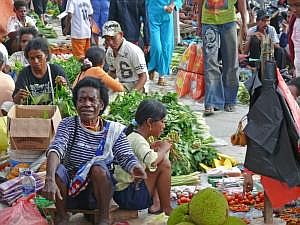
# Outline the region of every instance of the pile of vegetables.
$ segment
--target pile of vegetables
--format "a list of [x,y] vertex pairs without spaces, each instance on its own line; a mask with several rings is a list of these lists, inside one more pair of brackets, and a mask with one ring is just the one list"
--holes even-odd
[[239,102],[242,104],[247,105],[249,105],[250,101],[250,96],[248,91],[245,87],[243,83],[240,83],[239,85],[238,94],[237,94]]
[[47,14],[51,15],[54,18],[56,18],[60,13],[59,7],[57,3],[53,3],[52,1],[48,1],[47,4]]
[[48,25],[46,27],[42,21],[41,21],[39,17],[36,13],[33,12],[29,15],[32,17],[36,20],[36,25],[38,29],[39,33],[41,33],[45,38],[49,38],[50,39],[57,38],[58,36],[54,29],[52,29],[54,28]]
[[57,105],[60,111],[62,118],[63,118],[76,115],[77,113],[75,106],[72,99],[72,93],[70,89],[69,88],[62,85],[56,85],[55,92],[54,101],[54,105]]
[[170,153],[170,159],[172,163],[172,175],[185,175],[199,170],[200,162],[212,167],[213,159],[218,158],[216,149],[211,145],[214,141],[212,137],[207,135],[207,126],[203,126],[199,121],[199,119],[188,106],[181,105],[178,101],[178,97],[176,93],[168,93],[164,95],[156,93],[148,95],[146,95],[136,92],[131,92],[123,95],[118,95],[115,100],[115,101],[110,104],[110,110],[107,118],[111,120],[118,121],[126,125],[130,124],[135,114],[135,112],[140,102],[145,99],[154,98],[164,103],[167,108],[168,114],[166,120],[166,126],[161,138],[171,140],[173,144]]
[[172,70],[173,74],[176,74],[178,70],[180,61],[183,54],[186,48],[186,46],[181,46],[177,45],[174,50],[172,57],[171,66],[171,72]]
[[60,59],[57,58],[57,59],[52,60],[52,63],[60,65],[64,70],[67,76],[67,77],[71,84],[73,83],[79,73],[80,73],[81,69],[81,65],[79,61],[74,57],[70,57],[68,60]]

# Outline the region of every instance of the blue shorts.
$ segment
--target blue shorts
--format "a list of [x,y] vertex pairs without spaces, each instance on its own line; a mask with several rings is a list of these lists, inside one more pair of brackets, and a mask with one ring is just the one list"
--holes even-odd
[[135,210],[139,210],[149,208],[152,204],[152,199],[145,183],[144,180],[140,183],[132,183],[125,189],[121,191],[115,191],[113,197],[114,201],[118,204],[120,209]]
[[[97,208],[97,204],[96,199],[93,192],[93,188],[91,184],[89,183],[86,189],[80,192],[77,196],[73,197],[67,195],[66,200],[66,208],[69,209],[81,209],[86,210],[95,209]],[[56,174],[66,186],[68,189],[70,184],[71,180],[70,176],[66,168],[61,164],[60,163],[56,171]],[[100,162],[98,161],[93,164],[93,166],[98,166],[105,170],[107,175],[107,178],[112,181],[113,186],[113,190],[115,182],[111,173],[107,166],[104,162]]]

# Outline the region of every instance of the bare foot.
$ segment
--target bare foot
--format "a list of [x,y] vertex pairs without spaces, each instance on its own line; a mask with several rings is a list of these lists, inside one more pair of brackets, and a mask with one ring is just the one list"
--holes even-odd
[[170,207],[163,209],[163,210],[165,214],[165,215],[170,216],[171,213],[173,209],[172,207]]

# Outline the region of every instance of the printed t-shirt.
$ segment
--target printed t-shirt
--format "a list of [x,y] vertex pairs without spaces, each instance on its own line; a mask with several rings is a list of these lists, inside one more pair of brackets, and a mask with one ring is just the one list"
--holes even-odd
[[[20,72],[15,85],[16,86],[13,95],[14,97],[20,89],[29,90],[31,94],[34,98],[39,99],[38,104],[48,104],[52,102],[52,90],[50,81],[49,77],[48,68],[46,73],[43,78],[40,79],[35,77],[32,72],[31,67],[32,66],[27,66]],[[55,86],[55,78],[58,76],[66,77],[63,69],[59,66],[55,64],[50,64],[51,75],[53,87],[54,90]],[[32,104],[31,98],[29,96],[28,100],[28,104]]]
[[71,37],[77,39],[83,39],[90,38],[91,36],[91,26],[89,18],[93,13],[93,9],[90,0],[69,0],[67,4],[66,11],[67,12],[72,14],[71,25]]

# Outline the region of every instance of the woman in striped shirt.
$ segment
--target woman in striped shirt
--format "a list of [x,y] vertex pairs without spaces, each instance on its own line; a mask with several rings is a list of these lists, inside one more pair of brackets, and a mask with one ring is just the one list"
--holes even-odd
[[[100,117],[108,104],[108,95],[107,90],[101,82],[97,79],[88,77],[78,82],[73,91],[73,99],[78,112],[79,116],[66,118],[61,121],[53,141],[50,145],[47,154],[47,170],[46,181],[44,191],[47,198],[55,201],[57,214],[57,219],[56,224],[67,224],[68,219],[66,211],[66,208],[76,208],[91,209],[98,208],[100,213],[100,225],[109,225],[109,207],[113,192],[113,181],[110,171],[111,164],[113,161],[119,165],[134,177],[145,178],[146,174],[132,151],[126,136],[123,132],[124,126],[115,122],[104,120]],[[87,178],[91,181],[87,183],[87,188],[79,193],[76,197],[72,197],[68,195],[68,189],[76,171],[83,165],[92,160],[96,155],[97,159],[93,162]]]

